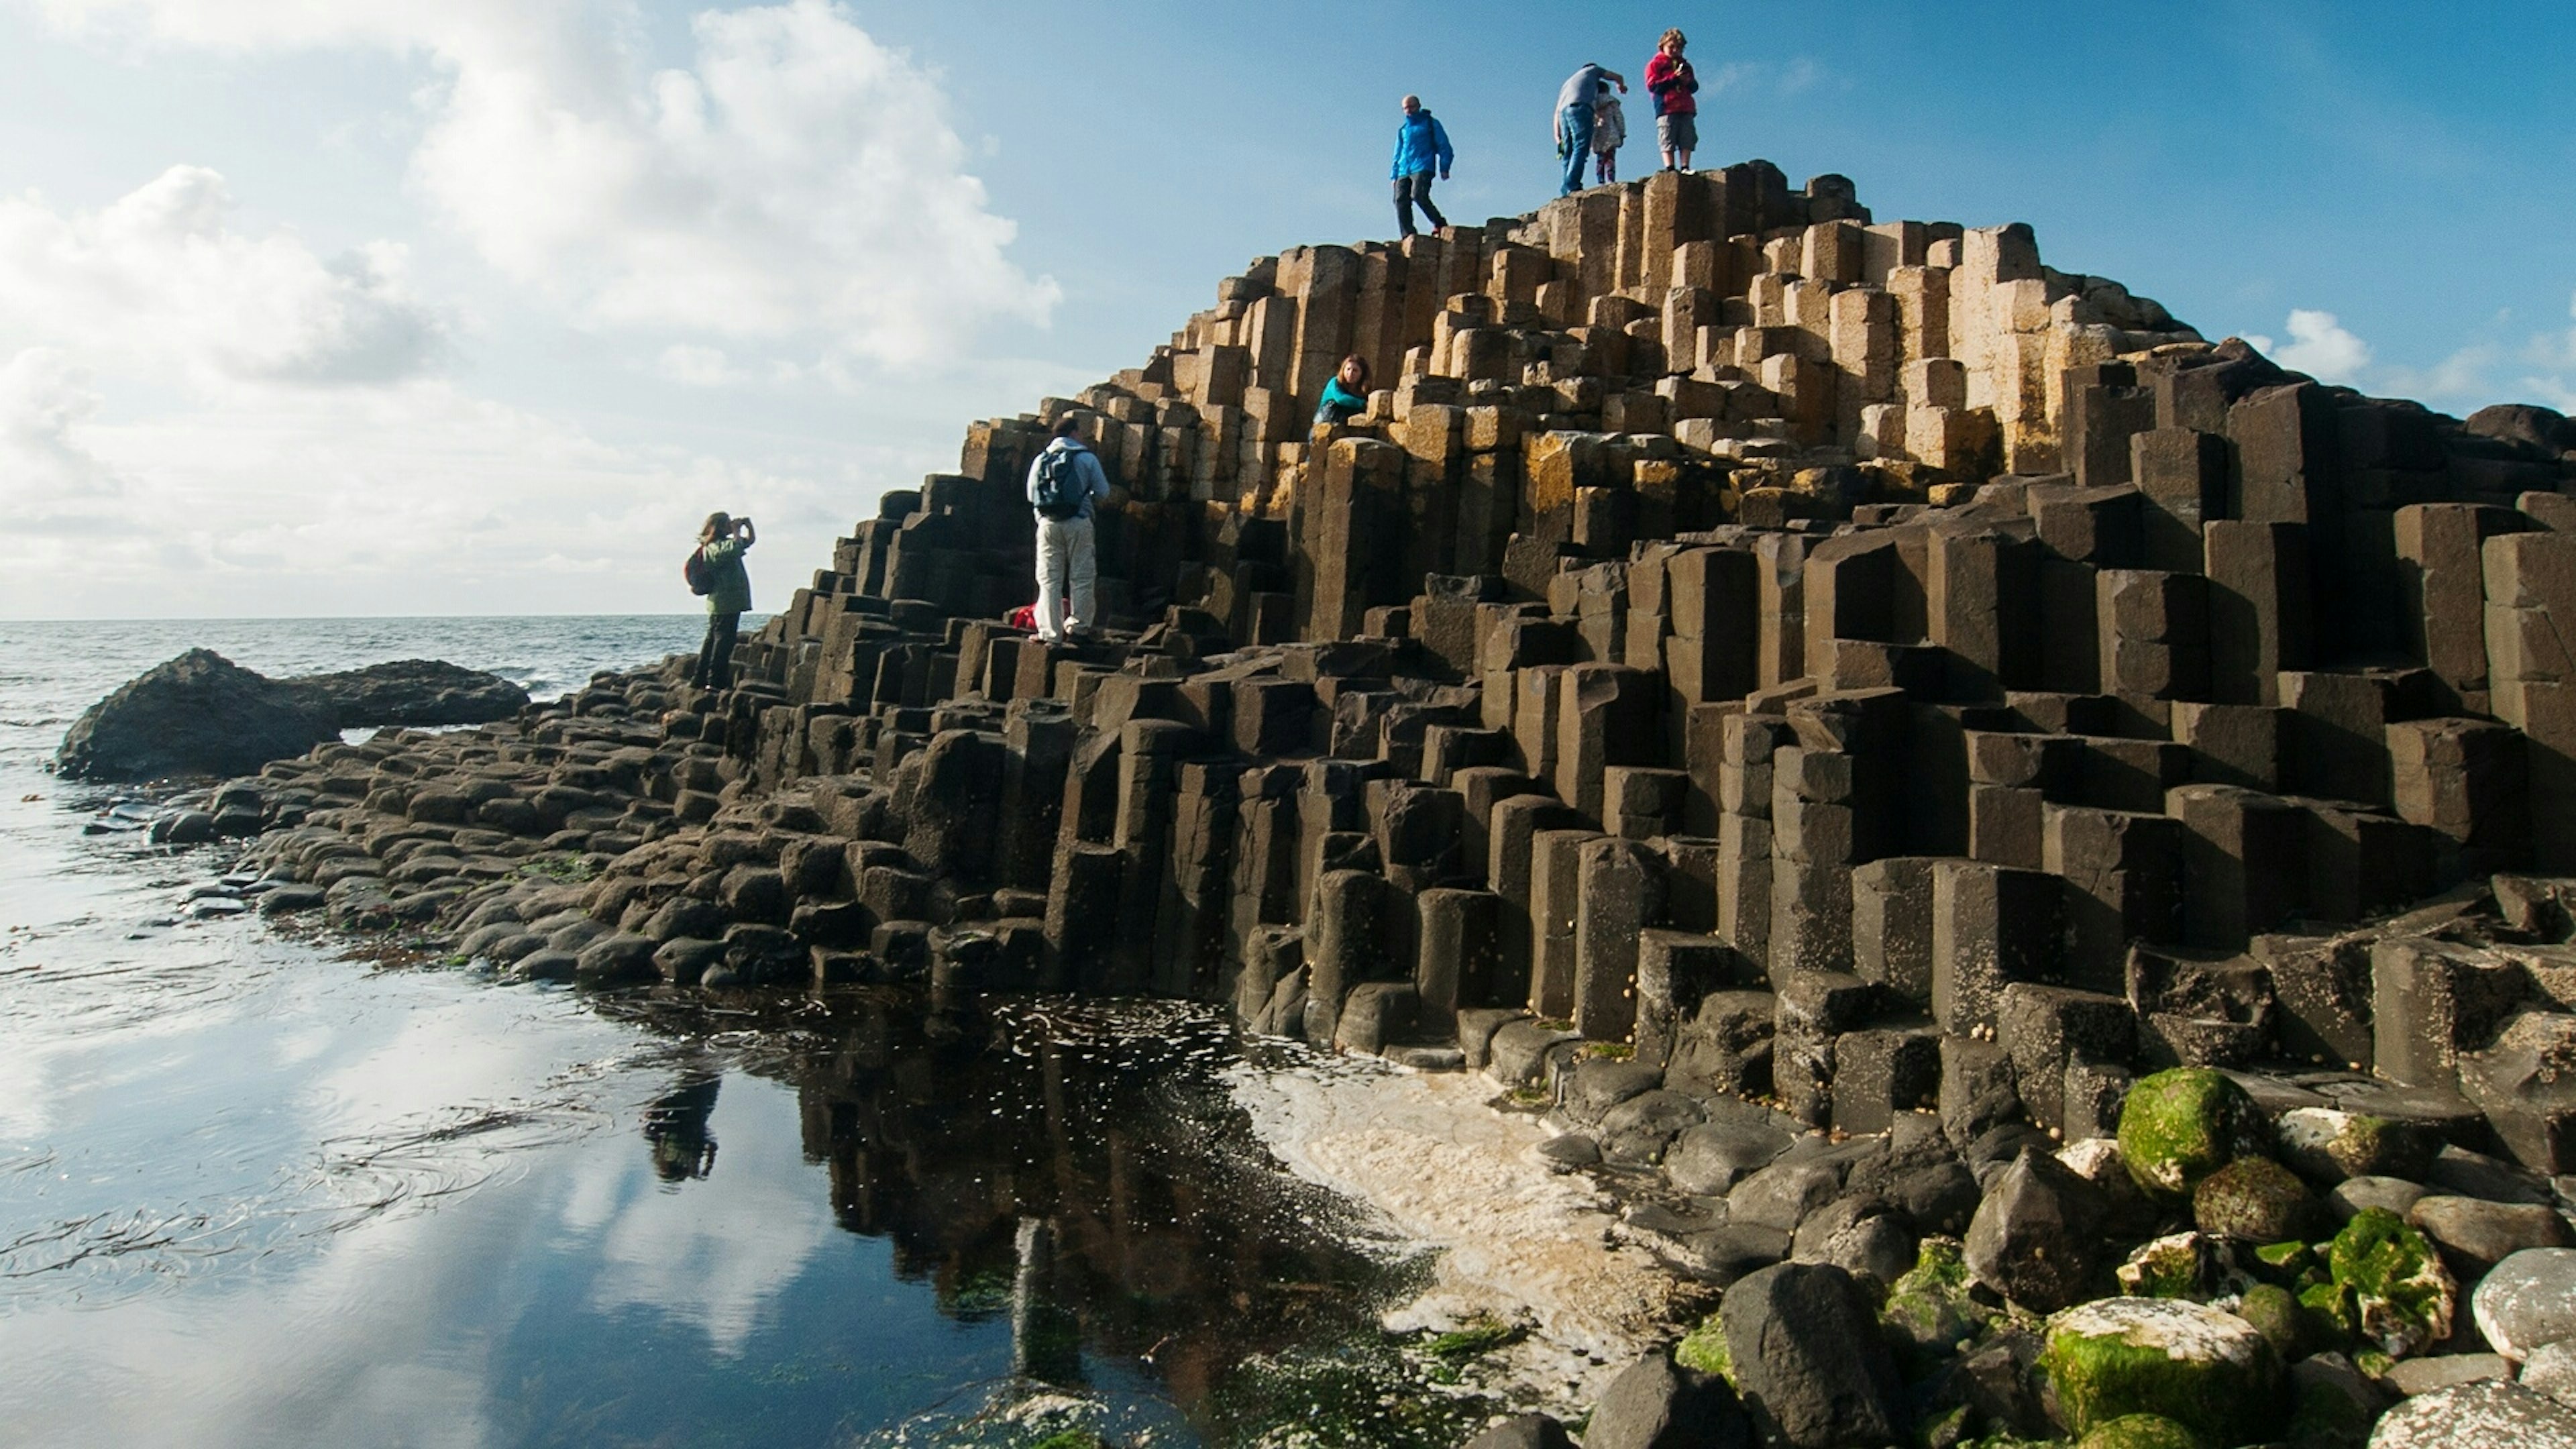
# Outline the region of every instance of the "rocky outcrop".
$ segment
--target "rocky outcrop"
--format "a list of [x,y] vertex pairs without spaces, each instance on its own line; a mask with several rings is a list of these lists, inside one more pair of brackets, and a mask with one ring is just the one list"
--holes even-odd
[[[217,812],[266,827],[244,863],[271,897],[537,977],[684,990],[926,981],[935,991],[1154,992],[1230,1003],[1253,1028],[1422,1068],[1478,1070],[1557,1132],[1544,1157],[1621,1197],[1620,1232],[1729,1304],[1683,1341],[1682,1366],[1727,1374],[1766,1430],[1811,1443],[2263,1433],[2350,1444],[2395,1395],[2473,1405],[2475,1283],[2516,1252],[2562,1243],[2576,1167],[2576,660],[2557,635],[2576,607],[2576,474],[2557,415],[2522,409],[2462,422],[2288,374],[2235,341],[2213,345],[2117,285],[2044,267],[2028,228],[1872,221],[1838,177],[1797,190],[1760,163],[1586,192],[1514,222],[1259,261],[1138,370],[970,431],[958,471],[890,495],[753,641],[730,692],[687,689],[682,668],[604,679],[505,728],[327,746],[227,787]],[[1047,646],[1000,622],[1032,590],[1026,461],[1069,418],[1120,484],[1099,520],[1106,630],[1084,644]],[[1307,431],[1315,390],[1349,350],[1394,383],[1346,426]],[[1896,1329],[1903,1364],[1850,1360]]]
[[213,651],[198,648],[143,673],[86,710],[67,733],[54,761],[58,773],[81,779],[132,780],[244,773],[273,760],[298,756],[349,727],[396,725],[430,726],[475,724],[506,718],[530,702],[524,689],[498,676],[438,661],[406,660],[335,673],[277,681],[233,664]]
[[376,664],[354,670],[298,677],[284,682],[297,690],[321,700],[333,710],[342,727],[375,726],[437,727],[481,724],[510,717],[531,702],[525,689],[503,677],[437,660],[413,659]]
[[104,780],[144,780],[178,776],[234,774],[255,770],[269,761],[300,755],[338,734],[337,717],[325,702],[286,688],[209,650],[197,649],[150,669],[86,710],[68,731],[54,761],[58,772],[69,777]]

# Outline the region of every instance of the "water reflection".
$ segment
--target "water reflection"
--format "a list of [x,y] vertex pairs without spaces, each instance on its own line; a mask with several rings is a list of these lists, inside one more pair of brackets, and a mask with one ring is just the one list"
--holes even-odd
[[720,1078],[710,1077],[684,1086],[660,1098],[645,1109],[642,1130],[650,1149],[655,1174],[665,1183],[676,1184],[709,1176],[714,1167],[717,1145],[709,1126],[721,1085]]
[[1413,1278],[1386,1253],[1366,1250],[1366,1233],[1349,1205],[1276,1169],[1224,1089],[1217,1069],[1244,1049],[1217,1015],[1173,1004],[966,1003],[933,1012],[908,995],[859,992],[835,1000],[827,1023],[801,1021],[793,1047],[756,1069],[781,1071],[797,1088],[807,1157],[825,1164],[834,1218],[848,1231],[890,1241],[896,1273],[929,1284],[945,1312],[963,1321],[1007,1320],[1015,1371],[1058,1386],[1093,1382],[1086,1360],[1152,1376],[1203,1432],[1218,1428],[1218,1392],[1246,1361],[1292,1347],[1372,1334],[1375,1313]]
[[1109,1407],[1085,1421],[1120,1444],[1248,1441],[1330,1399],[1376,1405],[1374,1307],[1408,1275],[1364,1245],[1342,1204],[1279,1173],[1218,1084],[1239,1051],[1215,1018],[1156,1007],[944,1003],[861,992],[810,1005],[600,1000],[421,968],[245,918],[196,919],[186,894],[226,867],[210,850],[170,855],[121,830],[83,834],[117,799],[45,776],[40,766],[77,710],[144,667],[199,642],[270,672],[303,672],[444,651],[491,663],[537,635],[521,678],[579,680],[593,663],[648,656],[681,620],[594,627],[581,621],[322,625],[0,626],[1,658],[49,660],[46,671],[0,670],[0,898],[0,1280],[0,1441],[38,1445],[1024,1445],[1048,1436],[1030,1407],[1081,1399]]

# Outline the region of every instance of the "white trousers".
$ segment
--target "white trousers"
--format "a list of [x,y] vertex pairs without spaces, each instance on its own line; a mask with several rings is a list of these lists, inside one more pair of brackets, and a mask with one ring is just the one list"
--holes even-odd
[[[1036,574],[1039,591],[1035,610],[1038,636],[1049,641],[1088,631],[1094,624],[1096,568],[1094,522],[1090,519],[1052,520],[1041,516],[1037,519]],[[1070,595],[1070,615],[1066,613],[1068,586]]]

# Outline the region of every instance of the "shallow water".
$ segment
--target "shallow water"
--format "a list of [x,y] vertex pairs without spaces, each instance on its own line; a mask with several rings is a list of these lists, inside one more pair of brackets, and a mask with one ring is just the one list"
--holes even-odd
[[1271,1162],[1223,1084],[1250,1049],[1206,1012],[1156,1004],[936,1003],[884,992],[730,1007],[497,985],[476,970],[376,958],[190,897],[228,863],[220,848],[170,854],[146,845],[120,792],[57,782],[41,766],[79,708],[150,664],[201,643],[272,674],[426,654],[513,675],[541,696],[695,643],[697,619],[679,618],[0,625],[0,1362],[0,1438],[29,1443],[433,1445],[1029,1442],[1074,1421],[1129,1442],[1453,1442],[1462,1417],[1390,1396],[1374,1315],[1421,1267],[1365,1228],[1355,1210]]

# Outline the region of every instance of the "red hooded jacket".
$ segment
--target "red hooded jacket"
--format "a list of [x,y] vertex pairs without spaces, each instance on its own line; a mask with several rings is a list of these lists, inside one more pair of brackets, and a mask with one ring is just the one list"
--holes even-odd
[[1687,60],[1660,51],[1645,65],[1644,82],[1656,99],[1658,115],[1696,115],[1695,74]]

